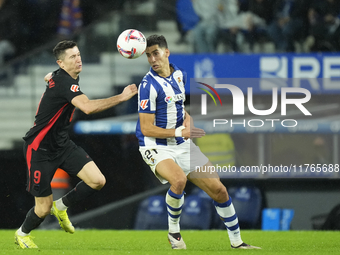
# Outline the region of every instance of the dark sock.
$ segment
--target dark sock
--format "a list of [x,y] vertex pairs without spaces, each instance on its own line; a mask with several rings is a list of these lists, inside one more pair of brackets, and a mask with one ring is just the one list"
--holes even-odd
[[68,193],[62,198],[62,202],[63,202],[65,206],[69,207],[69,206],[73,205],[97,192],[97,190],[93,189],[84,182],[82,181],[78,183],[75,188]]
[[26,216],[26,218],[21,228],[23,232],[27,234],[31,231],[36,228],[43,222],[45,218],[42,218],[38,217],[34,211],[34,207],[30,209]]

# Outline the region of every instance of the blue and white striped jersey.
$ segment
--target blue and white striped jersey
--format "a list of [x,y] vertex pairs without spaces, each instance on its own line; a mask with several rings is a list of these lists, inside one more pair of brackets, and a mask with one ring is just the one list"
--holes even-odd
[[[167,78],[163,78],[150,68],[150,70],[144,77],[139,87],[138,100],[138,113],[155,113],[155,121],[154,125],[166,129],[173,129],[182,126],[185,115],[184,105],[185,97],[185,86],[187,78],[186,73],[173,64],[169,64],[174,68],[174,72]],[[136,135],[139,141],[139,146],[149,147],[173,145],[177,145],[183,143],[184,139],[180,137],[178,138],[169,138],[163,139],[151,137],[145,137],[141,131],[139,117],[138,119],[136,129]]]

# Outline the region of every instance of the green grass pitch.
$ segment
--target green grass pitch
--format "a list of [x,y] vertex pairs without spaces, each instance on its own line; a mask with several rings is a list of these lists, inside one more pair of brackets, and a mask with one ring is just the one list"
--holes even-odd
[[230,248],[229,240],[227,236],[227,231],[220,230],[212,231],[181,231],[182,235],[187,245],[187,250],[172,250],[167,240],[167,231],[141,231],[97,230],[81,230],[77,229],[73,235],[60,230],[38,230],[32,231],[35,243],[39,246],[39,250],[18,249],[14,242],[14,230],[0,230],[0,254],[34,254],[45,255],[63,254],[82,255],[107,254],[148,255],[187,254],[197,255],[218,254],[255,254],[259,255],[274,254],[282,254],[289,255],[296,254],[300,255],[305,254],[340,254],[340,232],[334,231],[288,231],[284,232],[262,231],[251,231],[243,230],[241,233],[243,240],[247,243],[262,247],[262,250],[234,250]]

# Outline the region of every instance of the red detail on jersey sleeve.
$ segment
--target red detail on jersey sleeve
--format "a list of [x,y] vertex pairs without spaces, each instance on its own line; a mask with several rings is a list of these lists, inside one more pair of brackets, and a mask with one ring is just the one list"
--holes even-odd
[[70,90],[74,92],[78,92],[79,90],[79,86],[77,85],[72,85],[70,89]]
[[147,106],[149,99],[145,99],[147,100],[142,100],[140,104],[140,106],[144,111],[147,107]]

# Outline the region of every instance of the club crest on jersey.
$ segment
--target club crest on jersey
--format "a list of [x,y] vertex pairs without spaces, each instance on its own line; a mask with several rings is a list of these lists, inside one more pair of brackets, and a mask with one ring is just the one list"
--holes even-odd
[[165,102],[169,104],[170,103],[174,100],[173,99],[171,96],[168,96],[165,98]]
[[79,90],[79,86],[77,85],[72,85],[70,89],[70,90],[74,92],[78,92]]
[[175,79],[177,79],[177,82],[179,86],[183,86],[184,88],[183,78],[180,76],[179,76]]
[[149,99],[145,99],[147,100],[141,100],[140,105],[140,106],[144,111],[147,107],[147,106]]

